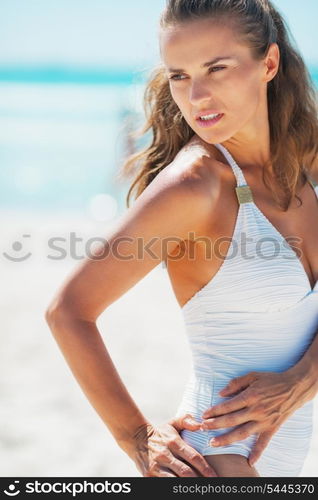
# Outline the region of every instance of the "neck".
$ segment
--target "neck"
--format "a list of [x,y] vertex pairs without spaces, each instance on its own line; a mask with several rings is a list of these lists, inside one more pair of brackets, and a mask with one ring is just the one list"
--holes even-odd
[[257,134],[243,137],[235,136],[222,143],[229,151],[242,170],[252,170],[256,172],[262,170],[268,161],[269,163],[268,169],[271,169],[270,156],[270,137],[267,133],[262,136]]

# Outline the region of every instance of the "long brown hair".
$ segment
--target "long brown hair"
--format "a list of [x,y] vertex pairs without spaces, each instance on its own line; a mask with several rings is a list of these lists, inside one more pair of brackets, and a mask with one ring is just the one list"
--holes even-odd
[[[257,60],[264,59],[271,43],[277,43],[280,50],[280,61],[278,73],[268,84],[267,89],[271,158],[263,170],[263,179],[266,185],[267,166],[271,163],[274,175],[285,199],[272,190],[274,197],[281,208],[286,212],[293,197],[297,197],[296,192],[299,181],[304,185],[311,172],[315,168],[318,157],[318,125],[316,92],[314,84],[302,58],[297,49],[292,45],[285,20],[269,0],[168,0],[160,18],[160,27],[164,28],[192,20],[223,17],[234,22],[242,41],[250,47],[253,57]],[[124,162],[121,173],[125,177],[137,172],[126,197],[126,204],[129,208],[131,193],[135,191],[135,200],[161,170],[171,163],[178,152],[195,133],[185,120],[170,93],[169,83],[164,67],[161,63],[152,70],[144,91],[143,104],[146,120],[142,128],[130,134],[136,138],[152,130],[152,139],[150,145],[138,152],[133,153]]]

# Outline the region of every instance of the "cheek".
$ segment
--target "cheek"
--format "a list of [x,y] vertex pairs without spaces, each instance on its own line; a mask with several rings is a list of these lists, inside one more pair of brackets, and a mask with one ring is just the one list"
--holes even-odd
[[231,87],[228,87],[226,93],[227,97],[226,104],[229,110],[233,111],[235,114],[239,114],[242,116],[247,116],[251,114],[259,104],[260,96],[260,88],[258,83],[255,78],[241,78],[234,79],[231,83]]
[[187,91],[188,90],[184,89],[179,88],[177,89],[171,90],[171,95],[176,105],[190,126],[192,125],[188,122],[192,120],[191,110],[191,106],[189,102]]
[[185,92],[180,88],[170,86],[170,89],[171,95],[173,99],[179,108],[183,108],[184,109],[186,101],[186,99]]
[[240,79],[236,83],[238,89],[240,89],[240,94],[245,102],[249,102],[251,107],[259,100],[260,92],[260,84],[258,74],[254,71],[247,68],[245,74],[246,75],[242,74]]

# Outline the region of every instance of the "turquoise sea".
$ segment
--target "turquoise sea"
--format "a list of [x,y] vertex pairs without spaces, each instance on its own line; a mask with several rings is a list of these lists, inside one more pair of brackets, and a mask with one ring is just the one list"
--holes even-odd
[[[55,68],[25,68],[0,68],[0,208],[13,210],[86,211],[101,201],[120,211],[124,208],[128,182],[124,183],[117,178],[124,153],[129,146],[126,130],[137,127],[143,122],[142,93],[145,74],[137,71],[110,71],[93,70],[89,71]],[[318,89],[318,68],[309,68],[312,76]]]

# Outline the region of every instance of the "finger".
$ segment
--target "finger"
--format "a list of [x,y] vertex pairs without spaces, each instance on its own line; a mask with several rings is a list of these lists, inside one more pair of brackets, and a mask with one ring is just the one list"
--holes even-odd
[[252,409],[249,408],[238,411],[232,413],[217,417],[205,419],[204,420],[201,425],[201,430],[215,429],[231,427],[245,423],[251,420],[251,410]]
[[176,477],[197,477],[199,476],[196,470],[194,469],[188,464],[184,462],[177,458],[170,452],[164,452],[163,454],[156,457],[157,465],[161,468],[167,468],[171,470],[178,475]]
[[247,406],[252,402],[249,398],[248,390],[241,393],[229,400],[218,404],[213,406],[208,409],[202,414],[202,418],[204,419],[218,416],[238,410]]
[[185,460],[205,477],[217,477],[217,475],[213,468],[207,462],[204,457],[193,448],[185,443],[185,441],[180,438],[172,441],[168,444],[169,448],[173,454],[178,456],[184,460]]
[[250,466],[254,465],[257,460],[259,459],[267,445],[268,445],[274,433],[273,431],[267,431],[260,434],[248,458],[248,463],[249,461]]
[[243,390],[249,386],[252,381],[256,378],[258,372],[253,371],[243,376],[238,377],[234,378],[220,391],[219,390],[219,394],[223,396],[232,394],[237,392]]
[[170,425],[173,425],[178,432],[184,429],[187,429],[192,431],[199,430],[200,430],[201,422],[195,420],[195,418],[189,413],[177,418],[173,418],[173,419],[169,421]]
[[227,445],[245,439],[252,434],[257,432],[258,426],[256,422],[250,422],[240,426],[234,430],[217,437],[212,438],[209,444],[214,447]]

